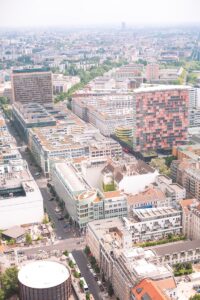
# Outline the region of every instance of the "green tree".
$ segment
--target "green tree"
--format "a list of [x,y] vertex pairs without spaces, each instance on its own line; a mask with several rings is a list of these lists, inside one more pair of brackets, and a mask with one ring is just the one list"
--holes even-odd
[[3,290],[1,288],[0,290],[0,300],[5,300],[5,295]]
[[98,265],[95,266],[95,271],[97,274],[100,273],[100,269]]
[[70,255],[69,254],[67,250],[66,250],[62,253],[66,256]]
[[5,295],[5,299],[7,299],[12,296],[16,294],[18,294],[18,270],[16,267],[13,267],[9,268],[2,274],[0,278],[1,284],[2,289]]
[[88,291],[86,294],[86,300],[90,300],[90,293]]
[[111,283],[109,283],[108,289],[108,293],[110,297],[112,297],[114,293],[114,291]]
[[87,244],[84,250],[84,251],[87,256],[91,254],[91,251],[88,245]]
[[70,261],[69,259],[69,264],[70,268],[74,268],[74,264],[71,259]]
[[195,295],[189,298],[189,300],[200,300],[200,295],[198,294]]
[[44,224],[48,224],[49,222],[49,218],[47,213],[45,213],[42,223]]
[[79,274],[76,270],[74,273],[74,277],[76,278],[80,278],[80,272]]
[[25,240],[26,244],[30,244],[28,245],[32,244],[32,238],[30,234],[28,232],[25,237]]
[[84,283],[82,279],[79,281],[79,284],[81,288],[82,290],[84,286]]
[[96,264],[96,260],[94,256],[91,256],[90,258],[90,262],[92,266],[95,266]]
[[1,96],[0,99],[0,106],[8,104],[8,101],[7,97]]

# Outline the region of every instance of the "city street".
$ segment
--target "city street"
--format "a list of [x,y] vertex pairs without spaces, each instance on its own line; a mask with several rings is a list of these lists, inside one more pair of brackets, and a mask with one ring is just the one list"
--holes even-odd
[[48,252],[54,250],[59,250],[63,251],[67,250],[67,251],[71,252],[74,250],[78,250],[82,249],[85,247],[85,243],[83,240],[83,238],[70,238],[60,241],[58,241],[55,243],[51,245],[43,246],[37,246],[29,248],[18,249],[18,251],[25,251],[23,252],[27,255],[33,255],[38,253],[38,251],[42,250]]
[[72,253],[75,259],[83,277],[84,277],[87,283],[89,290],[93,295],[95,299],[95,300],[99,300],[101,299],[100,295],[100,291],[96,280],[94,278],[87,265],[88,263],[88,262],[82,250],[73,250]]

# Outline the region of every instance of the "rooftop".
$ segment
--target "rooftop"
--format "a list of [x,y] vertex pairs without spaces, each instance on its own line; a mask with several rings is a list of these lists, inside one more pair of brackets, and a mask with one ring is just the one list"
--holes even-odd
[[79,177],[76,171],[73,166],[63,162],[61,162],[55,164],[55,168],[59,175],[60,176],[64,179],[63,180],[69,184],[73,192],[78,192],[86,190],[88,187],[87,183],[83,181],[81,177]]
[[20,69],[14,69],[13,72],[14,74],[27,73],[35,73],[42,72],[40,73],[44,72],[48,72],[51,70],[48,68],[42,67],[44,68],[36,68]]
[[21,227],[19,226],[16,226],[12,227],[4,231],[3,230],[3,235],[10,238],[14,239],[18,239],[17,238],[24,235],[25,234],[25,230]]
[[151,250],[154,250],[157,255],[160,256],[164,256],[168,254],[171,254],[179,252],[185,252],[196,248],[200,249],[200,240],[194,240],[190,241],[183,241],[175,243],[170,243],[166,245],[162,245],[154,247],[151,247]]
[[26,286],[31,288],[42,289],[49,288],[60,285],[60,284],[64,282],[69,278],[70,274],[67,268],[63,265],[57,262],[49,261],[34,261],[36,262],[29,263],[21,268],[18,274],[18,278],[21,283]]
[[164,300],[169,299],[160,288],[158,283],[155,281],[148,279],[144,279],[132,289],[132,294],[134,294],[136,300]]
[[188,90],[192,87],[181,85],[158,85],[154,86],[149,86],[141,87],[137,89],[134,90],[135,93],[148,92],[166,91],[173,90]]

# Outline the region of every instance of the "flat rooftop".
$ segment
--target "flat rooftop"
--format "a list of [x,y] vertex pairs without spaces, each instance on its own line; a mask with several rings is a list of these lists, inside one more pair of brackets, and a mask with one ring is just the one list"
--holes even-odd
[[195,240],[191,241],[183,241],[175,243],[171,243],[164,245],[162,245],[154,247],[149,248],[154,251],[159,256],[164,256],[168,254],[179,253],[179,252],[183,252],[194,249],[199,248],[200,250],[200,240]]
[[177,214],[181,212],[171,207],[158,207],[160,208],[155,208],[137,209],[133,209],[133,214],[135,217],[136,215],[139,220],[150,219],[154,219],[158,217],[163,217],[163,218],[168,216],[172,214]]
[[173,90],[188,90],[192,88],[190,86],[178,85],[157,85],[159,86],[155,86],[141,87],[134,90],[134,93],[148,92],[166,91]]
[[54,287],[59,285],[64,282],[69,278],[70,274],[68,270],[65,266],[60,263],[52,261],[37,261],[29,263],[21,268],[18,274],[18,278],[21,283],[26,286],[32,288],[41,289]]
[[19,69],[14,69],[13,72],[14,74],[29,73],[36,73],[41,72],[39,73],[45,72],[49,72],[50,70],[50,68],[46,67],[46,68],[44,67],[42,68],[35,68]]
[[87,182],[83,182],[82,178],[77,175],[76,171],[72,166],[65,163],[59,162],[61,163],[56,163],[55,166],[56,170],[63,179],[63,181],[67,182],[73,192],[77,192],[86,190],[89,186],[85,183]]

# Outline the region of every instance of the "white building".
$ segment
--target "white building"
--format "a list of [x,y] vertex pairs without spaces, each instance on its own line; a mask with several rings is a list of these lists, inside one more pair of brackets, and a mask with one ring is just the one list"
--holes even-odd
[[181,218],[181,211],[170,207],[160,207],[158,208],[134,209],[133,209],[131,218],[123,217],[124,224],[128,231],[132,232],[132,240],[134,243],[146,241],[151,240],[157,240],[165,237],[169,234],[175,235],[179,235],[182,229]]
[[0,229],[6,229],[13,226],[18,225],[37,223],[42,221],[44,213],[43,206],[43,199],[39,189],[36,183],[32,177],[29,171],[25,162],[21,161],[14,160],[6,164],[2,164],[0,167]]
[[155,182],[158,175],[158,171],[152,168],[144,162],[140,160],[133,160],[133,158],[130,162],[121,160],[109,163],[105,167],[102,171],[104,178],[109,177],[113,178],[113,179],[119,190],[126,192],[124,193],[129,193],[133,195],[143,191],[147,188],[146,187]]
[[90,185],[86,180],[78,168],[72,163],[64,161],[56,162],[52,165],[52,179],[53,185],[57,194],[62,201],[64,201],[66,209],[72,219],[80,228],[84,228],[88,222],[97,219],[112,218],[118,216],[120,217],[127,216],[127,197],[122,193],[118,191],[108,192],[103,193],[99,189],[95,187]]

